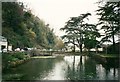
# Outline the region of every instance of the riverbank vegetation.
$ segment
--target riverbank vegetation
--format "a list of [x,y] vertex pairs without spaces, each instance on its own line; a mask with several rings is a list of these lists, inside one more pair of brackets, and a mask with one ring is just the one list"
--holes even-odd
[[3,70],[8,68],[15,67],[18,65],[19,65],[30,59],[30,56],[28,55],[24,52],[13,52],[9,53],[2,53],[2,66]]

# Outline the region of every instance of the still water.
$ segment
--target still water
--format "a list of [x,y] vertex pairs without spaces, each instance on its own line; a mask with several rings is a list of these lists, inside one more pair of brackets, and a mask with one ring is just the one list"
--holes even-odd
[[2,75],[3,75],[3,80],[118,80],[118,68],[114,67],[107,66],[103,66],[103,65],[97,62],[93,59],[90,58],[86,56],[59,56],[61,57],[51,58],[34,58],[23,64],[18,66],[18,67],[7,70],[4,71]]

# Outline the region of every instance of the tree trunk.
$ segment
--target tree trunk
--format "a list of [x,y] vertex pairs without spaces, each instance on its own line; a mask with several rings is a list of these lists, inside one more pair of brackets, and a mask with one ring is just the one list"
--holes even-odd
[[73,47],[73,52],[75,52],[75,40],[73,39],[74,46]]
[[96,55],[98,52],[98,48],[96,48]]
[[88,49],[88,54],[90,54],[90,49]]
[[73,51],[74,53],[75,51],[75,46],[74,44]]
[[113,46],[113,53],[115,53],[115,39],[114,34],[115,36],[114,29],[113,25],[114,26],[113,22],[112,21],[111,24],[112,34]]
[[113,53],[115,53],[115,40],[113,27],[112,28],[112,32],[113,30],[112,34],[113,46]]

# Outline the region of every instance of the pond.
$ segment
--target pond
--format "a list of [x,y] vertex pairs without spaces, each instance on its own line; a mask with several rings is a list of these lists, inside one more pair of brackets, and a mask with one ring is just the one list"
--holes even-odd
[[117,67],[105,66],[97,62],[93,59],[89,57],[85,56],[61,56],[54,58],[55,57],[41,58],[33,58],[27,62],[18,66],[15,68],[10,69],[3,71],[2,75],[2,79],[5,80],[118,80],[118,69]]

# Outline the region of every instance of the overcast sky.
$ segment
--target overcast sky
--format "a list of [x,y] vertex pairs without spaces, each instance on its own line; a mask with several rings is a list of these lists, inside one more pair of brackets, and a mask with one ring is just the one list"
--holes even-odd
[[88,18],[90,18],[90,23],[97,23],[97,17],[95,11],[96,10],[98,9],[98,4],[95,3],[99,0],[21,0],[19,1],[23,1],[27,3],[28,7],[30,7],[31,8],[33,13],[39,17],[39,18],[44,20],[46,23],[50,24],[50,28],[54,28],[54,31],[57,36],[60,36],[64,34],[63,32],[59,30],[60,28],[64,27],[65,23],[66,22],[68,21],[70,17],[80,16],[78,15],[83,14],[88,12],[92,13],[92,16]]

